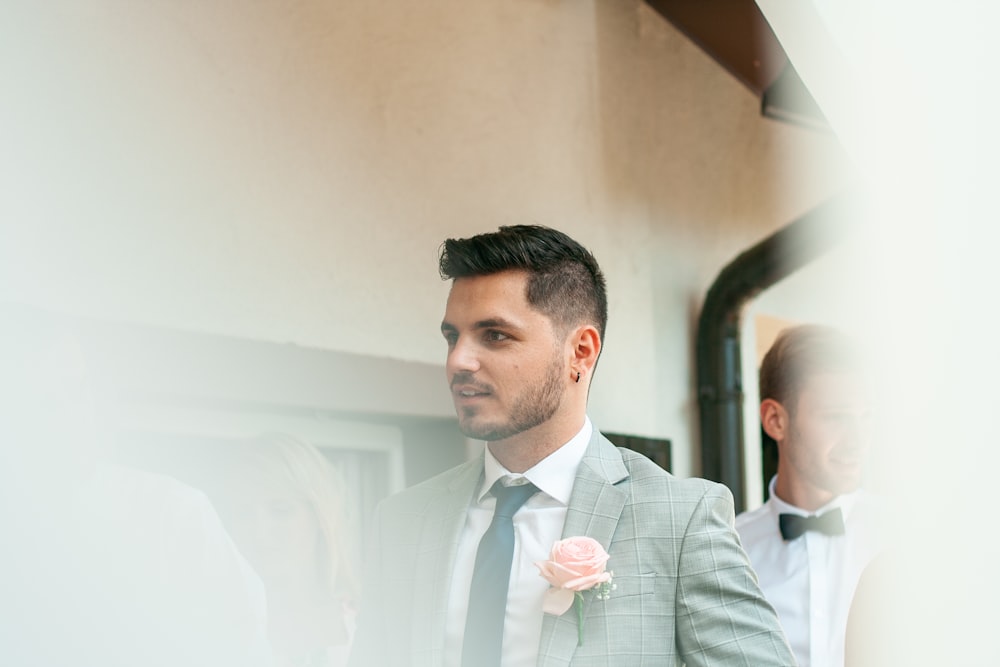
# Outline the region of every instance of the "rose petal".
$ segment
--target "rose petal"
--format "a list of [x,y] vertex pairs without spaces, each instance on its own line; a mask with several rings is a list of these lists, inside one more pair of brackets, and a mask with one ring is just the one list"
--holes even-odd
[[569,589],[551,588],[545,592],[543,599],[543,612],[553,615],[561,615],[568,611],[572,605],[575,597],[575,593]]
[[[580,537],[572,537],[557,541],[553,546],[552,551],[553,556],[552,560],[565,560],[568,558],[579,558],[600,557],[606,555],[606,552],[599,542],[589,537],[582,536]],[[563,558],[555,558],[556,554],[560,554]]]
[[539,574],[551,584],[558,587],[559,586],[558,575],[551,561],[537,561],[533,564],[539,569]]
[[585,573],[567,567],[559,563],[551,561],[539,561],[534,563],[539,570],[541,576],[545,578],[549,583],[558,588],[564,587],[566,582],[580,578]]
[[562,586],[567,589],[578,591],[588,590],[611,579],[611,574],[604,572],[581,577],[565,582]]
[[590,537],[571,537],[556,542],[552,547],[550,562],[559,564],[575,573],[575,576],[586,576],[603,572],[609,559],[609,555],[600,543]]

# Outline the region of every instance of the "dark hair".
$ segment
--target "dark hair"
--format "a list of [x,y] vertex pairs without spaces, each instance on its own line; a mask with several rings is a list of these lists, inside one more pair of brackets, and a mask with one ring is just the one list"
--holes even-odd
[[556,324],[568,328],[583,321],[596,325],[603,341],[607,320],[607,299],[605,279],[592,253],[564,233],[547,227],[534,225],[500,226],[499,231],[477,235],[466,239],[447,239],[441,247],[439,265],[440,275],[444,280],[493,274],[511,270],[523,270],[529,273],[526,298],[529,304],[550,317]]
[[759,373],[760,400],[772,399],[780,403],[791,412],[795,411],[797,397],[806,379],[816,374],[826,372],[844,372],[860,370],[862,366],[860,349],[852,339],[837,329],[821,325],[800,325],[782,331],[764,357]]

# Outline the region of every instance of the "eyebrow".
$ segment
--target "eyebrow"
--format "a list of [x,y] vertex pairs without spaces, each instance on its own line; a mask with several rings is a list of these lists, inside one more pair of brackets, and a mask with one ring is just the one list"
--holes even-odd
[[[518,330],[523,328],[512,321],[497,317],[498,318],[490,318],[478,321],[473,324],[473,329],[504,328]],[[457,327],[446,321],[441,322],[441,331],[444,333],[457,331]]]
[[494,328],[498,327],[503,328],[519,329],[520,328],[516,323],[500,318],[492,318],[478,321],[474,324],[474,328],[478,329],[489,328]]

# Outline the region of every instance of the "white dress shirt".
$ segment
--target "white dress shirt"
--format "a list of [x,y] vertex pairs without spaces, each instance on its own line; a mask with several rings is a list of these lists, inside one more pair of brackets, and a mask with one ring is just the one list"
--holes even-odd
[[[881,549],[882,541],[879,531],[880,503],[876,498],[861,490],[840,496],[814,512],[808,512],[782,501],[774,492],[776,477],[770,483],[770,498],[762,507],[736,517],[736,527],[744,547],[759,578],[760,587],[768,600],[775,608],[800,667],[843,667],[846,625],[851,602],[862,571]],[[836,507],[840,508],[844,518],[845,534],[831,537],[813,530],[797,539],[784,542],[779,529],[779,514],[820,515]]]
[[540,575],[534,562],[548,559],[553,543],[561,538],[577,470],[591,438],[593,427],[588,417],[580,432],[564,445],[523,474],[509,473],[486,448],[484,479],[470,506],[458,547],[449,600],[445,642],[445,667],[458,667],[461,663],[462,645],[472,577],[478,545],[493,518],[495,499],[490,490],[496,480],[504,478],[504,485],[532,483],[539,489],[513,517],[515,540],[504,628],[502,667],[535,667],[537,659],[543,622],[542,599],[550,584]]

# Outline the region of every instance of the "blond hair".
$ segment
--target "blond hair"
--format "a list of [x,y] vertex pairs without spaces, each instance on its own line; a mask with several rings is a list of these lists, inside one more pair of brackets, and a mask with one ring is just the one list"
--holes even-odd
[[320,580],[330,594],[356,603],[358,596],[358,587],[347,542],[351,537],[347,530],[348,514],[342,479],[333,465],[314,445],[286,433],[266,433],[256,437],[246,450],[248,458],[280,476],[303,496],[315,515],[320,535],[318,560]]

